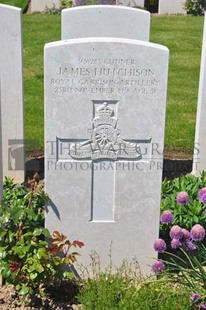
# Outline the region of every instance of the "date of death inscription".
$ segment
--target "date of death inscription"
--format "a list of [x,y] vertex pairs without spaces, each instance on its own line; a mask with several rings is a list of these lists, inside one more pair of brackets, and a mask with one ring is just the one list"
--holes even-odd
[[137,66],[134,59],[91,59],[79,58],[77,66],[66,65],[57,67],[53,75],[50,79],[51,89],[52,93],[57,94],[76,94],[80,93],[85,94],[129,94],[152,95],[157,95],[160,83],[154,68]]

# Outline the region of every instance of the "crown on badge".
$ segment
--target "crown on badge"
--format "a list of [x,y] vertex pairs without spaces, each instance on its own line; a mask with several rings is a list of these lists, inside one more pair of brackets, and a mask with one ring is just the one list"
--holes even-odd
[[101,115],[105,115],[110,116],[113,114],[114,110],[110,107],[108,106],[107,102],[104,102],[97,110],[97,114],[101,116]]

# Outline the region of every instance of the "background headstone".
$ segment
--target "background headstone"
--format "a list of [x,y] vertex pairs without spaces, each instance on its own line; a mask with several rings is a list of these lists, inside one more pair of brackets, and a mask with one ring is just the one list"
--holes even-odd
[[[1,115],[1,78],[0,81],[0,204],[2,200],[3,181],[2,166],[2,140],[1,123],[2,120]],[[0,277],[0,288],[3,284],[3,280],[1,276]]]
[[47,8],[52,8],[54,7],[58,9],[59,7],[59,0],[31,0],[31,12],[35,12],[37,11],[42,12]]
[[197,175],[199,175],[202,171],[206,171],[206,123],[205,119],[206,111],[206,18],[204,18],[204,24],[203,37],[202,46],[201,63],[200,72],[199,85],[198,100],[196,120],[196,124],[195,141],[193,159],[193,170],[192,172]]
[[116,5],[120,5],[139,8],[138,7],[144,8],[144,0],[116,0]]
[[93,6],[88,6],[78,7],[67,9],[62,10],[62,40],[77,38],[92,37],[118,37],[148,41],[149,41],[150,31],[150,13],[144,10],[136,9],[127,7],[107,5],[95,5]]
[[158,13],[161,14],[186,14],[186,12],[184,8],[185,0],[159,0]]
[[150,272],[151,257],[156,257],[152,244],[159,234],[159,218],[162,172],[162,161],[164,133],[168,64],[168,49],[162,46],[141,41],[117,38],[85,38],[51,43],[45,46],[45,119],[46,123],[45,132],[46,151],[45,158],[45,180],[46,190],[51,200],[47,207],[46,226],[51,232],[57,230],[67,235],[70,239],[82,240],[86,245],[81,251],[82,256],[77,259],[85,265],[90,262],[89,255],[93,249],[100,255],[102,268],[107,265],[110,244],[112,249],[112,259],[115,265],[119,265],[123,259],[130,260],[135,257],[139,262],[142,272],[146,274]]
[[1,103],[2,125],[2,138],[3,176],[14,178],[15,182],[24,182],[24,130],[23,107],[23,80],[22,57],[22,33],[21,20],[22,18],[21,9],[14,7],[0,4],[0,67],[1,89]]
[[[1,79],[0,82],[0,202],[1,204],[2,195],[3,181],[2,166],[2,131],[1,124],[2,120],[1,115]],[[0,276],[0,287],[2,283],[1,282],[2,280]]]

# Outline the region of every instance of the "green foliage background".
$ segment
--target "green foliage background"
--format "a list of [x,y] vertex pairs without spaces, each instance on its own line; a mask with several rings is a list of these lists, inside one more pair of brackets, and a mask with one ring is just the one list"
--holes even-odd
[[18,7],[23,9],[23,11],[26,7],[29,1],[27,0],[0,0],[0,3],[9,5]]

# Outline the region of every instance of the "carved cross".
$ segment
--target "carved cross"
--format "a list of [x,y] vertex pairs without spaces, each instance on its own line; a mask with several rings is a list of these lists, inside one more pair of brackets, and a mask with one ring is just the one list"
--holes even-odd
[[117,127],[118,121],[118,101],[105,101],[100,100],[96,101],[93,101],[93,113],[92,128],[88,130],[89,139],[68,139],[57,137],[57,161],[60,160],[62,151],[62,145],[66,142],[69,146],[69,151],[66,158],[63,159],[71,162],[83,160],[91,164],[92,169],[91,216],[90,220],[103,222],[114,221],[115,199],[115,176],[118,163],[122,161],[140,161],[142,157],[141,149],[138,143],[151,143],[151,138],[146,140],[123,140],[121,137],[121,130]]

